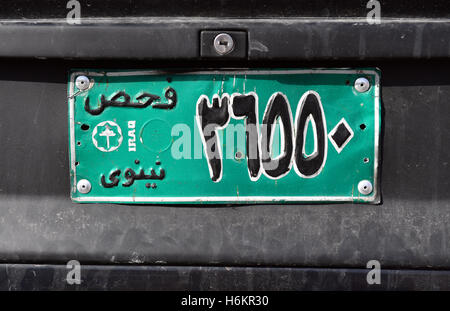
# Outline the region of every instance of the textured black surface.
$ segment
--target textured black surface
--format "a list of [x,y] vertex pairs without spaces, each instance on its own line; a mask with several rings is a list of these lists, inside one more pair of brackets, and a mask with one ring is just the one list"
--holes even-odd
[[134,19],[101,21],[96,19],[81,25],[68,25],[64,20],[58,23],[33,22],[29,20],[16,23],[4,23],[0,25],[0,57],[59,58],[82,59],[121,59],[172,60],[200,60],[200,32],[206,30],[230,30],[248,31],[248,59],[261,61],[284,60],[349,60],[400,59],[408,58],[423,59],[450,57],[450,20],[406,20],[388,21],[378,25],[369,25],[366,20],[277,19],[156,19]]
[[[378,259],[383,268],[450,268],[449,226],[450,220],[449,118],[450,114],[450,62],[446,60],[431,62],[417,62],[331,63],[270,63],[277,67],[361,67],[378,66],[382,74],[382,97],[384,108],[383,160],[381,182],[384,203],[379,206],[343,204],[325,205],[275,205],[220,207],[140,206],[105,204],[73,204],[69,198],[67,82],[69,68],[149,68],[187,65],[211,67],[212,63],[203,63],[86,62],[2,59],[0,63],[0,240],[0,261],[9,263],[16,262],[64,263],[73,258],[85,263],[112,264],[116,263],[145,264],[253,265],[319,267],[349,267],[364,268],[368,260]],[[233,65],[262,67],[268,63],[237,63]]]
[[[369,0],[342,0],[338,1],[328,0],[298,0],[294,1],[289,0],[180,0],[80,0],[82,17],[113,17],[134,16],[139,17],[158,16],[162,17],[171,16],[252,17],[357,17],[365,17],[369,10],[366,6]],[[0,12],[0,18],[16,19],[29,18],[64,18],[70,10],[65,8],[68,1],[54,0],[2,0],[2,8]],[[450,17],[450,13],[448,9],[448,1],[444,0],[381,0],[381,14],[386,17],[422,17],[439,18]]]
[[[209,267],[172,266],[168,267],[150,266],[103,266],[81,265],[80,276],[81,284],[67,284],[67,275],[70,270],[63,265],[21,265],[1,264],[0,269],[0,290],[143,290],[173,290],[182,291],[186,290],[235,291],[258,290],[355,290],[359,291],[390,290],[450,290],[450,271],[416,270],[381,270],[380,284],[368,284],[366,280],[368,269],[325,269],[303,268]],[[164,303],[170,305],[174,297]],[[176,299],[176,305],[180,303],[181,299]]]

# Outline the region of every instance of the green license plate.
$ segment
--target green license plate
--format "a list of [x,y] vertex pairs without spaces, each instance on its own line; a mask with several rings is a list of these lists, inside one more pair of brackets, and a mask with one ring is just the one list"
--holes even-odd
[[379,159],[379,140],[381,121],[379,74],[378,69],[293,69],[289,70],[233,70],[211,71],[122,71],[80,70],[71,72],[69,84],[69,116],[71,199],[76,202],[154,203],[205,204],[296,202],[379,202],[379,182],[377,178]]

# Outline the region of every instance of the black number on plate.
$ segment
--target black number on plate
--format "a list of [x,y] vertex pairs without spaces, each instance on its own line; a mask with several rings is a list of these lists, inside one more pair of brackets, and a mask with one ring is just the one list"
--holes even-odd
[[[291,169],[293,163],[297,174],[302,177],[309,178],[317,176],[325,165],[327,153],[326,121],[319,94],[313,91],[307,91],[301,98],[298,104],[294,123],[290,106],[287,98],[281,91],[272,95],[267,104],[263,117],[261,132],[259,134],[258,113],[258,96],[253,92],[246,94],[233,94],[230,99],[229,95],[225,94],[220,98],[215,93],[210,106],[209,99],[206,95],[201,95],[197,102],[197,121],[201,132],[203,144],[212,181],[219,182],[222,177],[222,154],[218,137],[217,130],[225,128],[228,124],[231,116],[235,119],[245,119],[246,131],[247,165],[251,180],[255,181],[260,177],[261,166],[266,176],[273,179],[277,179],[286,175]],[[278,157],[272,159],[271,152],[273,133],[277,120],[282,121],[281,134],[284,141],[284,149]],[[307,129],[310,122],[312,123],[315,141],[313,154],[306,155],[304,150]]]

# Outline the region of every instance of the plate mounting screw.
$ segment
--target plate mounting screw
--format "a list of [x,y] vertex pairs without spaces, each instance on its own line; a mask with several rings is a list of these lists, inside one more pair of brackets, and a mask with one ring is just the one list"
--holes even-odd
[[358,190],[361,194],[366,195],[372,193],[373,189],[372,183],[370,181],[366,180],[363,180],[358,183]]
[[235,154],[235,158],[236,160],[240,160],[243,159],[243,155],[241,151],[237,151]]
[[88,77],[81,75],[83,76],[78,76],[75,81],[75,84],[78,89],[82,91],[86,90],[88,89],[90,85],[90,81]]
[[91,189],[91,184],[88,180],[84,179],[83,179],[79,181],[78,181],[77,185],[77,189],[80,193],[85,194],[89,193]]
[[363,93],[369,90],[370,86],[370,83],[368,79],[363,77],[356,79],[355,84],[354,82],[354,87],[358,92]]
[[216,52],[220,55],[225,55],[231,52],[234,48],[234,41],[232,37],[229,34],[225,33],[219,33],[214,39],[214,48]]

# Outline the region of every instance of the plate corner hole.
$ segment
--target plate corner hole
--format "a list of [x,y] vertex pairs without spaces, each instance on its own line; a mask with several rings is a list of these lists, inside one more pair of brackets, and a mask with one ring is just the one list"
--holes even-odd
[[89,130],[90,126],[87,124],[82,124],[81,127],[82,130],[85,131]]

